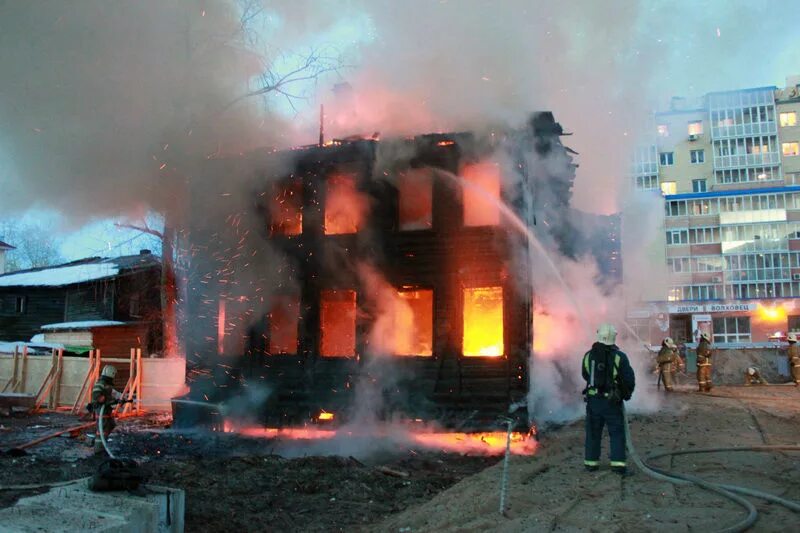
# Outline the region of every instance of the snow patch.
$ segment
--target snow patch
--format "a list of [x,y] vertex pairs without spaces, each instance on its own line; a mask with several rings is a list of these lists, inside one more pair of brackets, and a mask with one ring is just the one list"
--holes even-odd
[[80,321],[59,323],[49,324],[41,326],[41,330],[47,330],[51,331],[56,330],[79,329],[88,329],[93,328],[125,325],[125,322],[102,320],[97,320],[95,321]]

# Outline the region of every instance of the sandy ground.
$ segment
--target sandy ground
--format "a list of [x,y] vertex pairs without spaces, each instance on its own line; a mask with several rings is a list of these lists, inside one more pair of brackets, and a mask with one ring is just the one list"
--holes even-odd
[[[499,491],[502,467],[500,463],[462,481],[422,505],[391,517],[373,528],[385,531],[715,531],[746,516],[743,510],[724,498],[693,487],[679,487],[652,479],[638,470],[631,477],[621,478],[606,467],[595,473],[586,472],[582,467],[583,425],[577,423],[544,434],[535,457],[513,457],[510,462],[508,509],[505,517],[499,514]],[[712,397],[692,392],[687,387],[669,397],[658,415],[633,416],[631,423],[634,443],[642,455],[675,449],[770,444],[800,444],[800,391],[792,386],[747,387],[716,387],[712,394],[726,397]],[[718,481],[760,489],[800,502],[800,452],[768,453],[738,452],[682,456],[655,462],[660,466]],[[798,517],[782,507],[754,500],[760,513],[754,531],[797,531]]]

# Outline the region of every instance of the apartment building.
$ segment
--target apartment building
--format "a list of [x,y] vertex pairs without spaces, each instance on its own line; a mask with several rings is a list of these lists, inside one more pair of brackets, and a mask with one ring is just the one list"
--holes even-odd
[[655,340],[669,334],[677,340],[691,342],[700,331],[708,331],[719,344],[765,344],[780,338],[788,331],[800,330],[800,122],[800,76],[788,78],[786,88],[765,87],[709,93],[698,99],[673,98],[668,110],[654,113],[654,142],[638,150],[633,161],[632,186],[641,191],[660,191],[664,199],[663,246],[659,246],[652,260],[666,264],[666,279],[663,284],[655,283],[649,292],[630,306],[629,316],[642,334]]

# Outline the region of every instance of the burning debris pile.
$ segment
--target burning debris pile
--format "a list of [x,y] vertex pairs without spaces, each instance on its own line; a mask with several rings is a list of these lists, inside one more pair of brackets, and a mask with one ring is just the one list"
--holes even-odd
[[[545,238],[565,247],[570,243],[569,204],[575,167],[571,153],[560,141],[563,130],[550,113],[537,113],[522,128],[470,133],[434,134],[384,141],[375,138],[342,140],[280,152],[210,160],[203,178],[190,183],[194,199],[186,225],[192,252],[186,313],[192,318],[185,333],[192,392],[175,406],[178,425],[214,420],[207,409],[190,402],[217,403],[249,397],[241,414],[250,422],[276,428],[286,426],[351,427],[391,420],[422,421],[461,431],[505,428],[508,415],[519,431],[531,427],[527,409],[533,337],[532,261],[527,232],[540,220],[546,225]],[[249,182],[246,190],[229,190],[230,183]]]

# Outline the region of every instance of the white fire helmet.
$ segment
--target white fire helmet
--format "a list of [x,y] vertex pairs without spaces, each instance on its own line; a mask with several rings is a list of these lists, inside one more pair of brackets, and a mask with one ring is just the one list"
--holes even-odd
[[672,349],[676,348],[676,345],[674,341],[671,337],[666,337],[663,342],[665,346]]
[[797,342],[797,334],[794,332],[790,332],[787,336],[788,343],[789,342],[793,343]]
[[117,369],[112,365],[106,365],[102,370],[101,375],[102,377],[106,377],[112,379],[114,379],[117,373]]
[[701,334],[701,338],[706,340],[707,342],[711,342],[711,340],[710,335],[706,332],[702,332]]
[[752,367],[748,367],[747,371],[750,376],[754,376],[756,373],[756,368]]
[[612,345],[615,344],[617,332],[616,328],[612,324],[604,323],[598,327],[597,332],[597,342],[608,345]]

